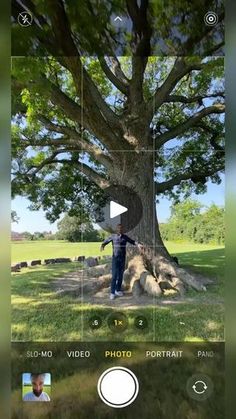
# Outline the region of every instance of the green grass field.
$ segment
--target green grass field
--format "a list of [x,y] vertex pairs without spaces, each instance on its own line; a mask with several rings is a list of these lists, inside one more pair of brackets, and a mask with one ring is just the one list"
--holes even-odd
[[[59,257],[72,257],[81,255],[88,256],[96,256],[100,254],[100,242],[82,243],[72,243],[56,240],[40,241],[18,241],[12,242],[12,263],[16,263],[35,259],[39,259]],[[191,243],[179,243],[167,242],[168,249],[172,254],[179,253],[192,252],[219,249],[220,247],[216,245],[202,245]],[[111,255],[111,246],[106,246],[102,254],[107,255]]]
[[[224,291],[224,251],[222,247],[181,243],[167,243],[168,250],[173,254],[178,256],[181,265],[192,265],[196,271],[218,278],[216,283],[208,287],[207,293],[190,292],[186,295],[186,299],[178,304],[172,303],[165,304],[165,296],[158,300],[152,305],[138,309],[124,309],[129,321],[129,327],[121,334],[113,334],[107,326],[106,321],[111,309],[105,306],[96,306],[89,304],[82,304],[80,299],[67,296],[58,296],[52,289],[51,283],[57,276],[62,277],[70,271],[77,271],[78,263],[30,267],[12,275],[12,338],[16,341],[22,340],[29,341],[65,341],[82,340],[143,341],[147,340],[164,341],[179,341],[224,340],[224,309],[223,305]],[[27,242],[13,243],[13,254],[16,261],[29,260],[34,259],[29,252],[30,247],[34,249],[34,258],[84,255],[99,255],[99,243],[76,244],[43,241],[33,243]],[[133,326],[134,318],[139,314],[143,315],[148,319],[150,327],[144,332],[137,331]],[[95,314],[99,314],[103,320],[103,326],[96,331],[89,330],[88,321]]]
[[[17,263],[22,261],[26,261],[36,259],[41,259],[59,257],[73,257],[81,255],[88,256],[96,256],[100,254],[100,247],[101,243],[97,242],[89,243],[71,243],[63,241],[55,240],[50,240],[46,241],[42,240],[43,241],[18,241],[12,242],[12,263]],[[105,255],[111,255],[111,247],[107,246],[102,254]]]

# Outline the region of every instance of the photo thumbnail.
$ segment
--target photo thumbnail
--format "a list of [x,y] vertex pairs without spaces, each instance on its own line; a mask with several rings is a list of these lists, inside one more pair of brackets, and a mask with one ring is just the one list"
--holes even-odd
[[22,373],[22,400],[25,402],[47,402],[51,401],[51,373]]

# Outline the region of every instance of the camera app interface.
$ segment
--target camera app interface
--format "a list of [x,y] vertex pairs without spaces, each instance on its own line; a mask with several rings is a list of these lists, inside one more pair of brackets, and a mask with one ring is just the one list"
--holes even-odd
[[220,1],[150,0],[47,0],[12,0],[12,9],[12,285],[12,418],[32,419],[107,418],[220,419],[224,418],[224,248],[225,234],[224,169],[225,165],[224,16],[224,3]]

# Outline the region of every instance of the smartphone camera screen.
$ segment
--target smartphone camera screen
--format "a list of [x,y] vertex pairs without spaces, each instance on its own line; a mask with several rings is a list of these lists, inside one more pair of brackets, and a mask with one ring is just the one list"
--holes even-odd
[[223,1],[147,0],[54,0],[44,1],[12,0],[12,308],[12,418],[31,419],[97,418],[223,419],[224,415],[224,284],[225,203],[224,198],[225,138],[224,43],[224,5]]

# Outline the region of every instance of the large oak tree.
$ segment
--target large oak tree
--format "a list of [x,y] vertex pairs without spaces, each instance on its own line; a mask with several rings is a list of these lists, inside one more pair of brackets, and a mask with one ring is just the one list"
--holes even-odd
[[[158,7],[160,3],[156,1],[156,9],[151,9],[148,1],[113,2],[101,8],[82,2],[80,9],[72,2],[51,0],[45,3],[25,1],[26,6],[35,14],[35,25],[27,39],[17,38],[17,27],[12,44],[21,51],[25,44],[29,54],[40,53],[40,57],[13,58],[13,189],[13,195],[20,194],[27,196],[31,201],[34,209],[42,207],[53,222],[66,210],[71,215],[83,215],[103,198],[102,190],[108,186],[123,185],[132,189],[139,195],[143,206],[143,218],[131,234],[145,245],[143,257],[145,265],[139,263],[134,275],[137,280],[146,268],[150,271],[158,293],[159,288],[158,281],[167,281],[182,291],[182,282],[200,290],[203,286],[196,277],[179,267],[172,259],[163,243],[159,230],[155,203],[161,195],[167,195],[177,201],[193,192],[205,193],[208,180],[220,184],[220,174],[224,169],[224,129],[223,118],[224,108],[223,61],[221,50],[223,43],[221,37],[204,24],[199,30],[199,14],[196,8],[191,9],[181,2],[175,1],[179,16],[172,23],[178,23],[178,30],[171,32],[169,27],[174,10],[170,7],[164,25],[163,12]],[[131,23],[129,34],[110,25],[111,17],[118,12],[125,14]],[[157,41],[161,50],[164,37],[169,35],[163,53],[158,56],[152,56]],[[13,16],[17,15],[19,5],[16,0]],[[119,51],[126,52],[126,56],[118,56]],[[153,15],[157,28],[153,28]],[[220,24],[224,17],[220,14]],[[97,31],[91,30],[95,24]]]

